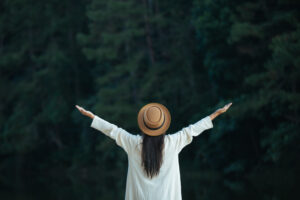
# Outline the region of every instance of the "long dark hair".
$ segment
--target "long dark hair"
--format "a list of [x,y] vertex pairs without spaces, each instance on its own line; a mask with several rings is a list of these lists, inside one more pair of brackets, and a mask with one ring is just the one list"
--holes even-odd
[[165,134],[164,134],[157,136],[150,136],[143,133],[142,151],[141,155],[142,157],[142,165],[146,173],[149,178],[153,178],[154,176],[158,175],[163,160],[163,156],[164,140]]

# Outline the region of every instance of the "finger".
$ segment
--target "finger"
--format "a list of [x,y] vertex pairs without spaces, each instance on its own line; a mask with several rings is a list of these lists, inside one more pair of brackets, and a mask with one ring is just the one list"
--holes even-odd
[[224,106],[227,108],[229,108],[230,107],[232,103],[230,103]]
[[84,109],[81,107],[77,105],[76,104],[76,108],[82,113],[84,113]]
[[225,106],[225,110],[227,111],[228,109],[232,104],[233,103],[230,103]]
[[75,107],[80,111],[82,110],[78,107]]
[[78,105],[78,109],[81,111],[85,111],[83,110],[85,109],[79,106]]

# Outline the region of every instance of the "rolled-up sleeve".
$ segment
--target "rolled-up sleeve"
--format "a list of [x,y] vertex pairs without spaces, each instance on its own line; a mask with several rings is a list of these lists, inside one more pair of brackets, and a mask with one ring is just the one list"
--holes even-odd
[[116,141],[116,143],[120,146],[128,153],[129,150],[132,144],[135,137],[136,136],[129,133],[125,130],[103,119],[98,116],[95,115],[90,126],[91,127],[103,133]]
[[210,116],[206,116],[197,122],[186,127],[179,131],[174,134],[171,135],[172,140],[176,150],[179,153],[184,147],[192,142],[194,136],[198,136],[199,135],[204,131],[208,129],[213,128],[213,124],[211,119]]

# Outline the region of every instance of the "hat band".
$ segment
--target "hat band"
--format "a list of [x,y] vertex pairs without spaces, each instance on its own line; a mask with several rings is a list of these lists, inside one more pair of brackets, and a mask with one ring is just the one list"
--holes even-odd
[[143,117],[143,122],[144,124],[148,129],[155,130],[159,129],[164,125],[165,121],[165,117],[164,115],[164,119],[162,124],[160,124],[162,125],[156,128],[152,128],[148,126],[147,125],[144,120],[144,119]]

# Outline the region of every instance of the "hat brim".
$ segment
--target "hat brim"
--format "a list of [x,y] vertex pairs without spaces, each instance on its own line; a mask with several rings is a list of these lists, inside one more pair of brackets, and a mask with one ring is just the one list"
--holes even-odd
[[[171,121],[171,116],[169,111],[164,105],[157,103],[149,103],[142,107],[139,112],[138,115],[137,119],[139,127],[143,133],[144,133],[151,136],[157,136],[162,134],[166,132],[168,129],[170,125]],[[152,129],[147,128],[143,121],[143,119],[144,111],[151,106],[156,106],[160,107],[163,111],[165,116],[165,120],[164,124],[161,128],[154,130],[150,130]]]

